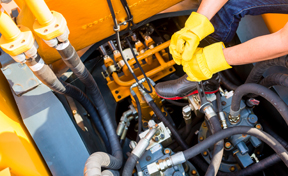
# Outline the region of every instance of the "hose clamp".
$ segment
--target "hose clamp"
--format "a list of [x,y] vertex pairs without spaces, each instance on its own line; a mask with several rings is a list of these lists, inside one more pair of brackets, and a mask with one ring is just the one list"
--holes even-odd
[[212,107],[213,106],[208,105],[204,107],[202,108],[204,109],[202,109],[205,114],[205,115],[207,118],[208,119],[213,118],[211,117],[216,116],[216,114]]

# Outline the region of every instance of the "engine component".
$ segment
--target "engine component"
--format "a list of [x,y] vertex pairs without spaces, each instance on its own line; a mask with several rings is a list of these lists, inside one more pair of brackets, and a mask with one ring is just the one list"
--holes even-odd
[[149,150],[147,150],[139,160],[139,164],[144,174],[144,176],[158,176],[162,175],[169,176],[182,176],[187,175],[192,176],[199,176],[199,175],[195,167],[189,162],[183,163],[185,164],[180,164],[173,166],[170,165],[166,162],[169,162],[168,158],[175,153],[171,149],[167,148],[162,148],[164,147],[160,144],[156,144]]
[[[142,98],[142,95],[138,87],[135,87],[131,89],[136,93],[137,98],[138,97],[141,109],[142,115],[142,121],[144,125],[144,128],[147,128],[147,124],[149,120],[150,120],[154,117],[154,113],[153,111],[145,100],[146,99]],[[162,109],[163,105],[162,104],[161,98],[157,95],[154,89],[154,87],[152,87],[152,93],[150,95],[151,97],[157,105],[159,107]],[[130,94],[132,100],[132,104],[135,108],[136,109],[137,107],[136,102],[132,94]],[[144,87],[148,87],[148,86],[147,82],[144,82],[142,83]]]
[[[163,122],[156,124],[155,121],[151,120],[150,120],[148,124],[149,128],[151,126],[157,126],[158,130],[157,132],[152,139],[149,144],[147,148],[147,150],[151,148],[160,143],[166,146],[170,144],[172,141],[171,137],[171,133],[169,129],[167,129],[169,128],[164,126]],[[145,136],[148,132],[148,130],[144,131],[145,132],[140,133],[140,139],[144,138]]]
[[[184,168],[181,164],[173,166],[167,163],[169,161],[168,157],[174,154],[174,153],[171,149],[167,148],[164,149],[162,146],[166,146],[170,144],[172,140],[171,137],[171,133],[169,129],[165,127],[163,123],[156,124],[153,120],[150,120],[148,124],[149,128],[157,127],[157,131],[150,142],[149,145],[145,146],[146,148],[145,152],[141,156],[138,161],[141,169],[144,175],[144,176],[148,176],[169,175],[176,176],[185,175],[186,172],[189,175],[198,175],[198,172],[192,164],[188,162],[184,164]],[[139,135],[141,139],[144,139],[150,131],[149,129]],[[182,157],[182,159],[185,163],[185,158]],[[140,142],[137,144],[140,145]],[[133,142],[131,145],[133,146]],[[178,157],[174,157],[175,159]]]
[[[235,171],[240,169],[245,168],[254,163],[250,155],[260,150],[260,147],[262,143],[258,138],[248,135],[244,135],[239,134],[232,136],[225,141],[225,150],[221,166],[219,170],[226,172]],[[258,120],[257,115],[253,114],[252,110],[246,107],[242,100],[240,106],[241,111],[240,116],[236,118],[232,118],[229,114],[232,98],[231,96],[226,97],[225,94],[221,98],[221,102],[223,106],[223,112],[226,123],[228,127],[243,126],[255,127],[261,130]],[[198,142],[204,141],[207,137],[211,135],[208,129],[206,122],[203,122],[200,128],[198,138]],[[213,148],[209,148],[204,152],[201,153],[204,159],[209,163],[211,159]],[[194,101],[197,98],[192,96],[188,99],[193,101],[192,105],[196,110],[199,106],[194,106],[198,103]],[[209,99],[215,104],[215,95],[208,95]],[[226,95],[231,95],[231,91],[230,93],[226,93]]]
[[[172,60],[168,61],[167,54],[164,49],[168,47],[170,43],[170,40],[164,43],[159,45],[152,49],[147,50],[142,54],[140,54],[137,58],[141,64],[142,68],[146,73],[147,77],[150,77],[154,82],[162,78],[175,71],[173,65],[176,63]],[[107,84],[114,98],[117,102],[125,98],[130,95],[129,88],[134,82],[133,78],[126,65],[124,65],[121,73],[113,72],[110,77],[106,77]],[[135,59],[133,58],[127,61],[134,71],[139,80],[143,77],[139,68],[136,63]],[[153,59],[151,65],[146,58],[155,55],[156,59]]]

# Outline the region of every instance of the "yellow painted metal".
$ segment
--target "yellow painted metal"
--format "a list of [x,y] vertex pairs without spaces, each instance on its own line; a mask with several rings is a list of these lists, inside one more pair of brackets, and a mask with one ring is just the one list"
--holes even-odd
[[19,29],[13,21],[6,13],[2,12],[0,12],[0,31],[2,35],[3,36],[4,36],[7,41],[11,41],[20,35],[20,31]]
[[22,26],[17,27],[17,26],[14,22],[6,13],[0,12],[0,31],[2,35],[0,39],[0,45],[3,50],[7,53],[12,56],[16,56],[20,54],[29,50],[33,45],[35,40],[32,33],[29,29],[29,28]]
[[[156,81],[174,72],[175,70],[176,69],[172,66],[176,64],[175,63],[174,60],[168,60],[167,54],[164,49],[168,47],[169,41],[168,41],[152,49],[150,49],[146,51],[141,55],[138,57],[142,60],[146,58],[155,54],[156,58],[156,59],[153,60],[151,64],[145,63],[146,64],[141,64],[143,69],[148,77],[155,81]],[[107,82],[107,84],[113,96],[116,101],[117,102],[125,98],[130,95],[130,87],[135,81],[131,73],[127,75],[118,76],[116,72],[112,73],[112,79],[109,77],[106,78]],[[134,72],[138,78],[139,80],[143,78],[144,77],[141,72],[139,68],[134,69],[136,68],[133,67]],[[129,63],[131,65],[136,61],[132,58]]]
[[[71,43],[77,51],[88,46],[93,44],[114,34],[112,17],[106,0],[90,0],[82,1],[60,0],[45,0],[49,8],[62,14],[65,18],[70,32],[69,39]],[[181,1],[182,0],[127,0],[129,6],[135,23],[138,23]],[[32,13],[23,2],[25,0],[15,0],[21,10],[18,18],[17,16],[17,23],[27,26],[31,29],[34,23],[35,18]],[[52,63],[60,58],[60,56],[55,49],[49,47],[40,39],[36,37],[39,47],[38,51],[47,64]],[[124,21],[127,16],[120,0],[111,0],[119,23]]]
[[11,175],[18,175],[41,176],[46,176],[50,174],[45,163],[28,133],[23,124],[16,104],[13,97],[9,86],[7,81],[1,71],[0,73],[0,136],[0,171],[8,167],[10,168]]
[[51,12],[53,16],[53,20],[45,25],[40,24],[37,19],[34,23],[33,28],[33,29],[37,35],[41,38],[45,40],[50,40],[60,36],[60,35],[64,34],[64,33],[67,28],[67,23],[63,15],[55,11],[51,11],[50,14]]
[[[0,45],[3,50],[8,54],[12,56],[16,56],[31,49],[33,45],[35,40],[32,33],[29,28],[23,26],[19,26],[21,32],[20,33],[17,37],[12,39],[13,40],[6,40],[6,35],[3,34],[0,39]],[[17,27],[18,30],[18,28],[15,23],[13,25]],[[1,34],[2,32],[2,30],[0,30]],[[3,24],[1,23],[0,23],[1,26]],[[13,20],[11,19],[10,19],[11,21]],[[1,28],[4,29],[6,28]]]
[[53,15],[52,15],[50,10],[46,4],[44,0],[25,0],[25,1],[29,8],[32,12],[33,14],[36,18],[39,24],[43,26],[49,25],[53,20],[54,19]]
[[[142,117],[142,121],[146,121],[147,122],[152,119],[153,110],[150,107],[142,96],[137,86],[133,90],[136,94],[137,98],[138,97],[141,109]],[[161,110],[162,108],[162,104],[161,99],[156,93],[154,87],[152,87],[153,90],[151,94],[150,92],[150,95],[156,104]],[[132,98],[132,103],[136,110],[137,110],[137,107],[136,102],[133,96],[130,93],[131,100]],[[144,81],[143,85],[145,88],[149,90],[149,87],[146,81],[145,83]]]
[[262,15],[262,16],[268,28],[271,33],[277,32],[279,30],[284,27],[284,26],[288,21],[288,15],[286,14],[266,14]]
[[11,176],[10,168],[6,168],[0,171],[0,176]]

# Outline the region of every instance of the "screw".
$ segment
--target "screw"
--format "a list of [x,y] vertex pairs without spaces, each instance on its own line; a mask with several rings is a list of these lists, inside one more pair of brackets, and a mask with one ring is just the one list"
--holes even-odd
[[225,144],[225,148],[230,149],[232,145],[231,144],[230,142],[226,142]]
[[170,153],[169,149],[165,149],[164,152],[165,154],[169,154]]
[[206,127],[206,123],[204,121],[203,123],[203,127]]
[[56,23],[55,28],[59,27],[58,23],[57,25]]
[[150,161],[151,160],[151,156],[147,156],[146,159],[146,161]]
[[11,45],[10,48],[13,48],[14,46],[15,45]]
[[161,139],[164,139],[165,137],[164,133],[163,135],[162,133],[160,136]]
[[234,172],[235,171],[235,167],[233,166],[231,166],[230,169],[231,172]]
[[196,175],[197,173],[197,171],[196,170],[192,170],[191,173],[192,175]]
[[201,135],[199,139],[200,141],[204,141],[202,140],[204,139]]
[[227,104],[225,103],[227,102],[223,101],[220,103],[224,106]]
[[26,40],[22,40],[21,43],[24,43],[25,41]]
[[261,130],[262,128],[263,127],[259,124],[257,124],[256,127],[257,129]]
[[204,156],[207,156],[208,154],[207,150],[206,152],[205,150],[203,153]]
[[156,136],[154,139],[155,142],[158,142],[159,140],[158,136],[157,138]]
[[48,32],[48,29],[46,29],[45,28],[44,33]]
[[72,111],[74,115],[78,112],[75,110]]

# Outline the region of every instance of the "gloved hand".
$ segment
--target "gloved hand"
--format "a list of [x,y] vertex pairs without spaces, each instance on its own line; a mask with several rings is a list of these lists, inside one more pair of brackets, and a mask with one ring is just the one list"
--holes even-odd
[[223,48],[225,48],[224,44],[222,42],[218,42],[208,46],[204,48],[197,48],[193,56],[192,60],[188,61],[183,61],[183,68],[184,72],[186,72],[188,76],[187,80],[192,81],[199,81],[206,80],[212,77],[213,74],[226,69],[231,68],[231,66],[227,63],[223,53]]
[[190,61],[191,60],[194,53],[201,40],[210,34],[214,32],[214,28],[210,21],[203,15],[196,12],[193,12],[187,20],[184,28],[174,34],[173,35],[171,39],[171,43],[169,47],[170,53],[173,57],[174,61],[179,65],[181,65],[182,61],[182,59],[186,61]]

